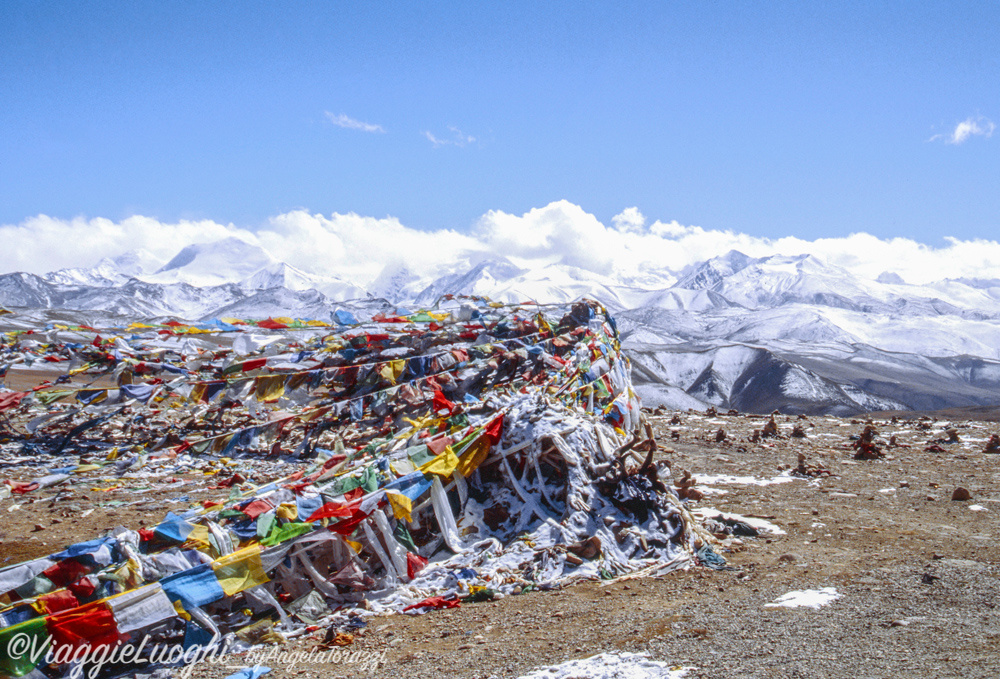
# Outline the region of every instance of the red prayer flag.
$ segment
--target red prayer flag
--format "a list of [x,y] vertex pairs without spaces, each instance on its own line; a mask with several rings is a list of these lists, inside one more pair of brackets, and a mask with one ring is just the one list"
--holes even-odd
[[502,435],[504,414],[502,413],[492,421],[485,428],[484,433],[490,440],[493,445],[495,445],[499,442]]
[[22,400],[27,394],[27,392],[10,392],[8,393],[0,394],[0,412],[10,408],[18,406]]
[[46,617],[47,628],[53,639],[53,649],[57,651],[60,646],[66,645],[76,648],[87,644],[93,649],[117,644],[121,639],[113,614],[105,602],[99,601]]
[[460,601],[457,597],[452,599],[446,599],[437,595],[436,597],[430,597],[418,603],[405,607],[402,612],[423,608],[430,610],[434,610],[460,607]]
[[433,411],[437,414],[440,414],[442,410],[447,411],[448,416],[454,411],[455,405],[445,397],[441,391],[437,390],[434,394],[432,402]]
[[408,578],[412,580],[427,564],[428,560],[411,552],[407,552],[407,572]]

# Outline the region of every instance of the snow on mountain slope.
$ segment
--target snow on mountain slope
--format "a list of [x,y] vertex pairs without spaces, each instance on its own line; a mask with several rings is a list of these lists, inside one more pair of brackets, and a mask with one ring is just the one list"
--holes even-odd
[[721,256],[713,258],[689,268],[682,275],[673,287],[697,290],[715,289],[725,279],[740,271],[753,262],[752,258],[740,252],[733,250]]
[[775,256],[753,259],[734,251],[722,257],[706,261],[681,278],[674,287],[712,291],[734,304],[756,309],[776,307],[791,304],[808,304],[873,313],[946,314],[977,318],[1000,317],[1000,288],[994,297],[988,284],[983,290],[960,281],[947,281],[921,286],[905,284],[898,276],[884,275],[873,281],[861,279],[842,268],[831,265],[810,254],[791,257]]
[[196,319],[223,305],[229,304],[245,295],[239,286],[231,283],[209,287],[196,287],[185,283],[159,284],[133,279],[124,285],[111,288],[82,288],[66,296],[60,307],[83,310],[102,310],[121,315],[136,318],[148,318],[156,316],[178,316],[188,319]]
[[64,285],[83,285],[107,287],[126,283],[132,278],[154,271],[162,266],[163,262],[147,251],[143,250],[134,250],[112,258],[103,258],[92,268],[70,268],[48,273],[44,277],[48,282]]
[[[502,257],[484,260],[466,270],[461,270],[438,278],[416,295],[414,301],[419,305],[430,305],[446,294],[479,295],[491,295],[504,288],[509,282],[525,272],[509,260]],[[500,297],[495,298],[502,301]]]
[[595,298],[612,309],[630,308],[650,291],[621,285],[613,278],[564,264],[555,264],[534,270],[522,269],[506,258],[484,260],[469,269],[440,277],[415,296],[414,303],[419,306],[431,305],[444,294],[459,294],[487,296],[496,301],[508,303],[535,301],[542,303],[569,302],[585,297]]
[[365,289],[334,277],[309,274],[282,262],[276,262],[261,269],[239,283],[248,291],[254,291],[282,288],[293,291],[317,290],[330,299],[337,301],[366,297],[368,293]]
[[230,237],[219,241],[189,245],[185,247],[165,265],[153,274],[141,276],[146,282],[161,283],[171,283],[180,282],[202,287],[240,281],[249,278],[262,269],[279,263],[275,258],[258,246],[250,244],[237,238]]
[[17,307],[48,308],[62,299],[57,288],[38,276],[30,273],[18,272],[0,275],[0,306],[9,307]]
[[252,295],[240,298],[224,306],[216,307],[203,315],[204,319],[225,317],[246,318],[261,318],[278,316],[309,319],[328,320],[335,307],[335,302],[316,290],[295,291],[282,288],[274,288],[258,291]]
[[889,316],[814,305],[795,304],[769,309],[722,309],[700,313],[648,308],[627,311],[618,316],[625,350],[633,357],[635,383],[681,389],[687,396],[679,402],[668,388],[655,401],[675,407],[692,396],[702,403],[763,413],[775,408],[793,412],[856,412],[872,408],[927,409],[952,405],[987,405],[999,401],[995,368],[1000,367],[1000,322],[939,315]]
[[845,270],[825,263],[810,254],[796,257],[774,256],[753,260],[730,275],[724,277],[709,288],[734,303],[750,308],[758,308],[800,302],[852,308],[871,299],[871,286],[867,285]]
[[368,286],[369,291],[372,296],[394,301],[401,301],[413,299],[422,291],[433,283],[418,275],[403,261],[395,261],[387,264],[376,279]]
[[850,384],[841,384],[804,366],[780,357],[765,348],[729,344],[718,346],[692,345],[676,345],[653,351],[632,347],[626,341],[625,346],[633,360],[633,380],[648,406],[663,405],[670,408],[693,408],[703,410],[710,405],[722,409],[734,408],[745,412],[766,413],[776,409],[791,413],[831,413],[844,415],[858,412],[873,404],[881,408],[893,408],[903,405],[896,401],[868,394]]
[[642,291],[635,294],[637,304],[631,304],[630,308],[640,307],[699,312],[735,307],[736,305],[721,295],[710,290],[698,289],[670,288],[665,290]]
[[332,313],[341,308],[351,311],[361,322],[369,319],[376,313],[385,313],[393,311],[396,306],[381,299],[357,299],[346,302],[335,302],[316,290],[294,291],[281,288],[275,288],[256,292],[252,296],[243,297],[227,305],[215,308],[211,312],[203,314],[202,319],[229,317],[249,319],[259,319],[278,316],[326,321],[330,322]]

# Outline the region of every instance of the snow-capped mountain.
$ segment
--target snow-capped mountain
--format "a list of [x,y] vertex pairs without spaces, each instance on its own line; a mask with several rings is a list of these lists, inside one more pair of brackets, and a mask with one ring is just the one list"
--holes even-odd
[[993,405],[1000,402],[1000,278],[947,280],[912,286],[891,271],[867,280],[813,256],[775,256],[755,258],[733,251],[677,272],[662,269],[601,273],[561,263],[533,269],[501,256],[440,262],[434,274],[416,272],[405,262],[390,262],[373,281],[348,281],[336,271],[303,271],[278,260],[262,248],[234,237],[217,242],[188,245],[167,262],[143,252],[128,253],[87,268],[64,269],[42,276],[23,273],[0,274],[0,306],[151,318],[173,316],[192,320],[225,317],[289,316],[325,319],[341,304],[361,314],[432,306],[445,294],[483,295],[500,302],[568,302],[584,297],[596,298],[615,313],[633,367],[635,387],[647,404],[683,408],[733,408],[753,412],[831,412],[845,414],[878,409],[924,409],[971,405]]
[[244,280],[253,276],[263,269],[280,264],[277,260],[263,249],[237,238],[232,237],[211,243],[200,243],[187,246],[153,274],[141,276],[145,281],[156,283],[172,283],[181,282],[203,287]]
[[368,297],[367,291],[363,288],[335,277],[310,274],[282,262],[275,262],[262,268],[247,278],[240,281],[240,285],[249,292],[253,292],[281,288],[292,291],[316,291],[333,300],[344,300]]
[[113,258],[103,258],[92,268],[75,268],[63,269],[46,274],[45,280],[55,284],[72,285],[111,286],[124,284],[130,279],[155,270],[164,263],[146,250],[134,250]]

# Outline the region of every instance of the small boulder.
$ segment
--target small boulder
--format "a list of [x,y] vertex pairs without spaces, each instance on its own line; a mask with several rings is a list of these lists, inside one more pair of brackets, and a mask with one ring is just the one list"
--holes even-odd
[[1000,435],[993,434],[987,443],[984,453],[989,454],[1000,454]]

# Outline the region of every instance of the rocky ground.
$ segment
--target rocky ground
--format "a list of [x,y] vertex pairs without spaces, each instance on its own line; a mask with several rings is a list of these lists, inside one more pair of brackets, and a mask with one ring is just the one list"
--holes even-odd
[[[776,417],[778,437],[751,441],[768,420],[762,416],[667,413],[649,418],[677,478],[690,469],[705,497],[692,504],[765,520],[785,533],[726,539],[725,556],[733,570],[692,569],[657,577],[586,583],[413,617],[402,615],[373,618],[340,653],[318,663],[275,656],[269,664],[276,679],[316,676],[515,677],[537,667],[611,651],[647,652],[653,659],[690,668],[687,677],[1000,677],[1000,565],[995,548],[1000,510],[1000,457],[981,452],[998,425],[989,422],[873,419],[880,459],[856,460],[850,437],[863,434],[865,419]],[[150,504],[126,511],[105,504],[127,489],[76,500],[96,509],[85,517],[65,507],[74,499],[52,502],[55,488],[0,502],[0,560],[11,564],[119,523],[135,528],[162,518],[171,489],[151,491]],[[834,588],[840,597],[819,609],[765,607],[792,590]],[[192,671],[199,678],[224,677],[241,663],[230,657],[225,666],[201,665]],[[322,641],[322,631],[288,644],[285,650],[309,651]],[[382,660],[377,670],[334,660]],[[802,453],[805,479],[789,475]],[[958,487],[968,490],[969,500],[951,500]],[[959,442],[944,443],[952,426]]]

